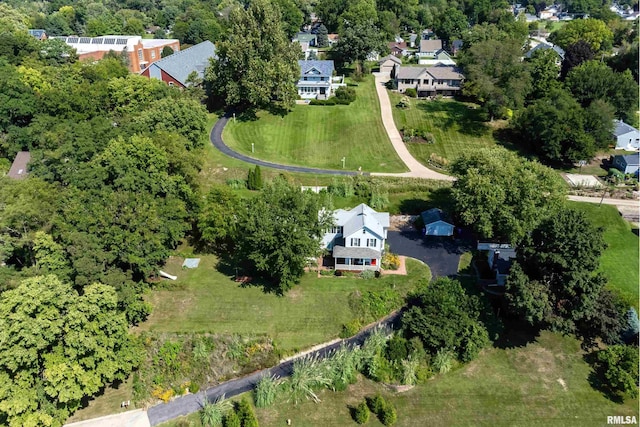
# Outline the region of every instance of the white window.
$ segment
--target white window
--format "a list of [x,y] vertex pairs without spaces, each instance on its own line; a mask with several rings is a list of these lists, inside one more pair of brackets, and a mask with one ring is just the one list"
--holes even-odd
[[341,234],[343,230],[343,227],[341,226],[335,226],[330,229],[330,233],[335,234]]
[[157,51],[153,50],[151,52],[151,58],[154,59],[156,58],[156,52]]
[[143,59],[143,51],[142,49],[138,49],[138,57],[141,62]]
[[367,239],[367,247],[377,247],[377,239],[373,238],[374,239]]
[[168,81],[168,85],[170,86],[174,86],[174,83],[170,81],[169,83]]
[[360,245],[360,238],[351,238],[351,246],[354,247],[359,247]]

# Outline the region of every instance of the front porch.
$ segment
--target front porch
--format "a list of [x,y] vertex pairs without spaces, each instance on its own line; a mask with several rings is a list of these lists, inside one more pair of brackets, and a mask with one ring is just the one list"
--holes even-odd
[[335,269],[345,271],[358,271],[371,270],[376,271],[380,269],[380,260],[376,258],[334,258],[335,262]]

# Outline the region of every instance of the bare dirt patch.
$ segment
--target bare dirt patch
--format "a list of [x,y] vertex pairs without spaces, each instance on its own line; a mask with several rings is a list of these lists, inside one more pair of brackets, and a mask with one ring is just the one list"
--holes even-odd
[[389,230],[396,231],[408,230],[412,230],[414,221],[417,219],[417,215],[391,215],[390,218],[390,225]]

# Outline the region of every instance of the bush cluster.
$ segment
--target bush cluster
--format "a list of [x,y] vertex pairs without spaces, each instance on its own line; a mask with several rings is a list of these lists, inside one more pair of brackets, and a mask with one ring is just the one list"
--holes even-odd
[[409,142],[413,141],[417,139],[421,139],[427,143],[432,144],[436,142],[434,135],[427,129],[417,128],[405,128],[402,130],[403,136],[403,142]]
[[408,97],[416,98],[417,96],[417,90],[414,88],[407,88],[409,89],[405,89],[405,95],[410,96]]
[[359,424],[366,424],[368,421],[370,416],[370,412],[368,407],[366,401],[364,401],[357,405],[354,411],[354,420]]
[[[387,401],[378,393],[375,396],[366,398],[365,406],[369,409],[375,414],[376,414],[381,423],[386,426],[391,426],[395,424],[397,420],[397,413],[396,409],[393,404]],[[358,408],[361,406],[359,404]]]
[[382,260],[382,268],[386,270],[398,270],[400,266],[400,259],[398,255],[387,252],[386,252]]

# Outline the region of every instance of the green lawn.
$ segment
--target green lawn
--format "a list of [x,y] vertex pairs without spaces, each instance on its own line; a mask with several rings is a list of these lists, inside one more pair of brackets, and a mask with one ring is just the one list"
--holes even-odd
[[[392,393],[380,384],[362,378],[343,392],[322,391],[319,395],[321,403],[304,402],[296,405],[283,399],[271,408],[255,410],[261,427],[284,426],[289,418],[294,426],[355,426],[348,409],[379,391],[396,406],[398,415],[397,427],[432,426],[600,426],[607,424],[607,415],[638,415],[638,400],[634,399],[621,404],[612,403],[588,383],[590,368],[584,361],[578,340],[544,331],[535,341],[522,347],[485,350],[478,359],[447,374],[434,377],[426,383],[404,393]],[[367,425],[373,427],[383,425],[372,415]],[[180,420],[165,424],[166,427],[182,425]],[[192,415],[188,420],[200,425],[197,415]]]
[[437,100],[433,101],[410,99],[410,107],[405,109],[395,107],[404,95],[395,92],[389,92],[392,105],[394,120],[399,131],[406,128],[417,129],[424,129],[433,134],[436,143],[430,144],[413,142],[407,143],[408,149],[415,158],[426,165],[431,154],[434,153],[452,162],[460,153],[483,147],[491,147],[496,144],[491,127],[481,120],[479,108],[474,104],[460,102],[453,100]]
[[[356,170],[360,167],[367,172],[405,172],[406,168],[395,152],[382,125],[379,105],[372,75],[368,77],[356,87],[357,99],[351,105],[323,106],[296,105],[290,113],[283,117],[272,115],[264,111],[259,111],[257,120],[229,122],[224,132],[225,143],[235,150],[253,157],[278,163],[333,169],[343,169],[341,160],[344,156],[346,170]],[[256,150],[252,154],[252,142]]]
[[601,258],[601,269],[609,279],[609,283],[613,288],[618,289],[627,300],[637,308],[640,295],[639,290],[639,242],[638,237],[632,230],[631,224],[623,219],[614,206],[575,202],[569,202],[571,207],[585,212],[594,225],[605,228],[604,237],[608,246]]
[[408,260],[409,276],[386,276],[379,279],[367,280],[356,278],[317,277],[313,272],[303,277],[300,285],[296,286],[283,297],[263,293],[261,287],[242,287],[227,276],[217,271],[215,267],[217,260],[212,256],[202,256],[200,267],[193,270],[180,270],[182,258],[173,258],[163,270],[179,276],[174,289],[153,291],[148,297],[153,306],[153,312],[148,321],[141,325],[140,329],[161,332],[199,332],[253,334],[267,334],[286,352],[304,348],[333,339],[338,337],[342,325],[353,318],[348,305],[348,296],[352,291],[378,290],[391,285],[403,294],[423,278],[430,279],[430,269],[419,262]]

